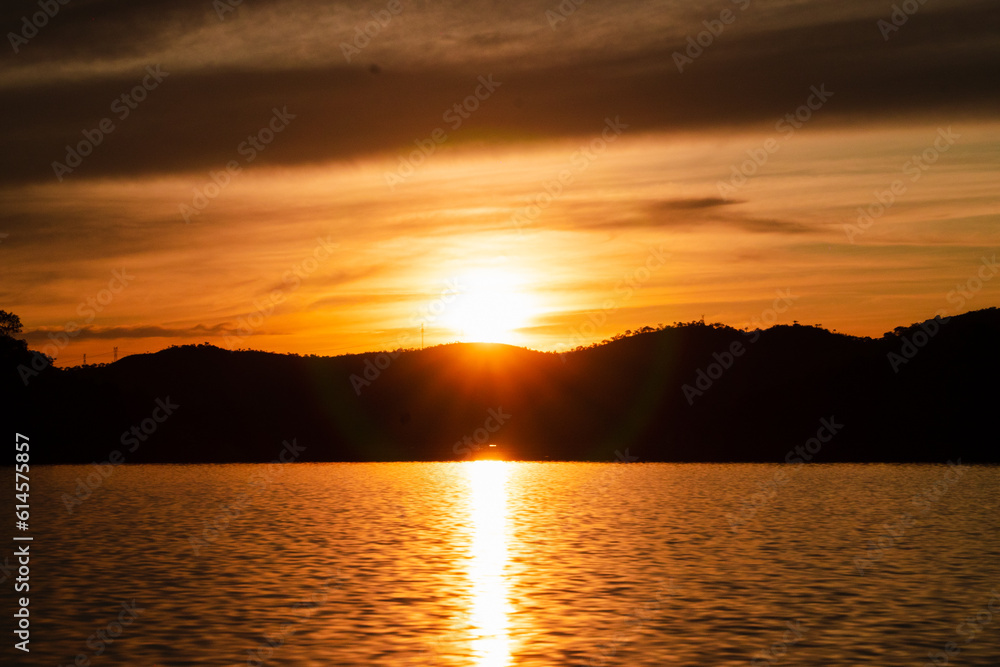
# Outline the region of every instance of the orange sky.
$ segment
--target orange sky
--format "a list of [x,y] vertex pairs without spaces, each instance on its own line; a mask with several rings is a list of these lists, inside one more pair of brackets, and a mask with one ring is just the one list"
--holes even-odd
[[[882,100],[866,97],[865,69],[830,65],[820,56],[784,87],[777,73],[760,73],[760,92],[736,91],[725,64],[760,55],[758,44],[784,30],[875,24],[860,4],[813,3],[819,14],[795,16],[784,2],[764,3],[681,74],[669,57],[654,62],[672,95],[642,91],[654,48],[669,53],[646,28],[622,24],[632,41],[604,31],[598,2],[553,30],[544,19],[544,2],[522,16],[507,16],[508,41],[492,43],[470,9],[448,20],[473,64],[456,63],[453,52],[425,50],[437,11],[413,8],[395,18],[398,38],[373,39],[361,62],[346,64],[335,46],[362,17],[334,13],[333,42],[321,48],[322,33],[305,33],[295,49],[274,44],[245,45],[267,28],[268,12],[247,9],[240,17],[200,17],[201,30],[179,37],[151,21],[143,57],[94,53],[74,61],[64,59],[54,38],[18,55],[0,78],[0,92],[49,114],[4,132],[0,144],[27,151],[0,164],[2,307],[21,316],[31,345],[58,357],[57,365],[109,361],[114,345],[122,355],[205,341],[224,347],[324,354],[419,346],[422,323],[428,344],[492,339],[544,350],[566,349],[646,325],[703,318],[740,327],[769,319],[777,293],[793,295],[793,305],[774,320],[815,324],[857,335],[873,335],[926,318],[998,305],[1000,281],[975,282],[979,265],[996,255],[1000,122],[972,89],[948,92],[950,104],[908,97],[911,79],[886,84]],[[106,102],[143,79],[140,67],[162,57],[169,74],[76,170],[57,180],[50,165],[110,110]],[[677,4],[668,23],[679,45],[699,24],[697,7]],[[70,92],[70,72],[92,101],[62,114],[50,101]],[[585,35],[602,38],[599,56],[618,73],[610,78],[584,50]],[[274,69],[274,94],[252,87],[248,72]],[[857,227],[859,206],[876,212],[896,184],[892,203],[865,228]],[[253,151],[243,140],[268,126],[281,129]],[[889,49],[876,29],[865,49]],[[544,66],[525,64],[525,54],[551,57]],[[913,39],[925,38],[930,25],[913,23]],[[813,95],[824,84],[832,94],[823,101]],[[63,339],[69,321],[83,329]],[[804,123],[781,121],[797,110]],[[351,116],[353,98],[366,112]],[[210,175],[225,183],[215,195]]]

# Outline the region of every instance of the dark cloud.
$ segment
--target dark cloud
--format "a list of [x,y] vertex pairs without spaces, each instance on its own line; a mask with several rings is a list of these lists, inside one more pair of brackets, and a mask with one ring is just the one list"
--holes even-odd
[[[286,271],[279,282],[272,283],[258,292],[265,296],[275,292],[286,292],[298,289],[299,285],[307,281],[310,286],[314,288],[330,289],[335,287],[339,288],[366,278],[385,273],[387,267],[380,264],[373,264],[356,269],[335,271],[331,273],[314,275],[307,272],[300,266]],[[323,299],[309,305],[322,304],[327,300]]]
[[327,308],[335,306],[349,306],[360,301],[370,305],[399,304],[412,304],[414,300],[427,299],[427,293],[390,291],[375,293],[371,292],[355,293],[347,292],[329,295],[311,302],[306,306],[307,311],[319,308]]
[[[89,326],[80,327],[72,336],[71,340],[75,341],[92,340],[108,340],[154,338],[188,338],[206,335],[219,335],[230,333],[231,326],[226,324],[220,324],[210,327],[201,325],[183,328],[172,328],[160,326],[142,326],[95,327]],[[24,338],[31,346],[37,346],[50,342],[49,334],[58,335],[66,332],[61,328],[42,327],[25,332]]]
[[755,233],[800,234],[819,233],[823,230],[796,222],[765,218],[741,217],[734,217],[718,221],[724,224],[728,224],[748,232]]
[[741,200],[730,200],[714,197],[702,198],[673,199],[658,201],[649,205],[649,210],[658,211],[695,210],[725,206],[744,202]]
[[729,226],[748,232],[758,234],[799,234],[818,233],[823,230],[819,227],[806,225],[802,223],[771,218],[758,218],[737,209],[729,209],[730,206],[742,203],[738,200],[727,200],[719,198],[705,198],[701,199],[681,199],[658,201],[647,205],[648,217],[640,218],[646,225],[668,230],[687,231],[701,230],[711,226]]
[[755,217],[751,214],[741,210],[739,206],[745,200],[730,200],[714,197],[699,198],[679,198],[645,201],[639,200],[626,205],[619,202],[611,204],[592,201],[564,206],[565,215],[549,224],[574,229],[587,229],[617,231],[636,229],[651,229],[686,233],[721,227],[729,227],[756,234],[780,234],[791,235],[824,233],[823,227],[774,218]]
[[[69,82],[42,79],[31,85],[7,85],[0,93],[0,178],[4,181],[55,181],[51,162],[64,159],[66,144],[75,144],[105,116],[116,127],[68,179],[219,169],[229,160],[242,160],[236,147],[267,124],[275,106],[297,117],[255,160],[254,164],[291,165],[409,151],[437,127],[449,132],[448,147],[467,141],[522,141],[596,134],[606,117],[620,117],[630,133],[745,129],[772,131],[777,120],[806,102],[811,86],[824,84],[833,95],[812,124],[881,122],[918,116],[946,123],[968,116],[995,117],[1000,88],[984,84],[1000,76],[1000,14],[993,3],[968,2],[944,7],[924,7],[885,42],[872,16],[816,24],[809,18],[810,3],[769,13],[763,4],[730,27],[680,74],[671,55],[687,46],[679,35],[643,44],[640,51],[597,47],[562,60],[525,58],[523,52],[494,51],[489,61],[471,54],[466,63],[442,60],[405,67],[386,65],[377,78],[368,71],[370,60],[348,66],[339,56],[334,36],[323,63],[310,51],[294,66],[287,53],[266,69],[219,56],[224,65],[214,65],[212,50],[200,62],[159,63],[170,75],[126,119],[118,120],[108,106],[143,79],[142,67]],[[15,68],[50,63],[52,70],[68,65],[81,40],[100,40],[99,48],[142,55],[143,38],[161,47],[163,34],[182,34],[215,19],[207,2],[182,4],[157,16],[155,7],[91,2],[76,14],[67,8],[38,39],[59,34],[62,46],[39,44],[36,60],[11,61]],[[503,85],[454,131],[441,115],[476,90],[478,76],[491,74]],[[460,34],[463,45],[505,41],[500,29]],[[65,32],[95,12],[97,26],[75,36]],[[238,19],[251,27],[256,15],[247,12]],[[7,10],[6,24],[17,23],[17,11]],[[128,31],[99,27],[130,25]],[[557,30],[545,39],[565,39]],[[150,47],[149,54],[171,53]],[[703,28],[694,22],[691,35]]]

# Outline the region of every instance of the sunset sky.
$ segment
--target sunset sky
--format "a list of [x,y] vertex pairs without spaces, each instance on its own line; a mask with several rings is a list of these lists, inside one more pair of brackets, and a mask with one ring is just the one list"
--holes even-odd
[[[422,323],[428,344],[489,339],[545,350],[566,349],[646,325],[702,318],[739,327],[766,322],[779,291],[794,300],[775,322],[817,324],[846,333],[873,336],[929,317],[1000,305],[1000,281],[989,271],[1000,237],[1000,9],[995,1],[903,2],[911,16],[887,2],[844,0],[606,1],[276,2],[53,0],[54,16],[43,16],[37,2],[6,3],[0,13],[5,40],[0,87],[0,308],[20,315],[30,345],[56,356],[58,366],[107,361],[115,345],[121,356],[189,343],[328,355],[419,345]],[[54,345],[71,321],[81,329]]]

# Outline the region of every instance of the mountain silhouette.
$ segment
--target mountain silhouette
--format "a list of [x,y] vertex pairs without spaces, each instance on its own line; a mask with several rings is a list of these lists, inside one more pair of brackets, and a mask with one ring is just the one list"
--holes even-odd
[[629,333],[606,342],[560,355],[495,344],[449,344],[426,349],[325,357],[228,350],[208,345],[172,347],[156,353],[128,356],[112,364],[61,369],[47,367],[23,382],[19,374],[34,354],[8,336],[2,347],[5,397],[22,430],[30,430],[33,463],[154,462],[266,462],[292,450],[296,461],[462,460],[489,451],[510,459],[551,460],[906,462],[998,462],[997,433],[1000,310],[991,308],[898,328],[878,339],[853,337],[799,324],[747,332],[723,325],[693,322]]

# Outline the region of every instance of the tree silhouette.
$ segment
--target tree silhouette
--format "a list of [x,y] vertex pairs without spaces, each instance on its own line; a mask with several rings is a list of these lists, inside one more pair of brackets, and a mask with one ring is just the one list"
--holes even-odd
[[0,335],[10,337],[14,337],[21,334],[23,329],[20,319],[17,315],[0,309]]
[[37,375],[31,364],[44,368],[51,364],[51,358],[39,352],[30,352],[26,341],[16,337],[22,333],[23,327],[19,317],[15,314],[0,309],[0,389],[5,397],[11,400],[10,406],[14,415],[21,409],[19,401],[23,400],[24,396],[15,396],[14,392],[24,388],[23,378],[25,373]]

